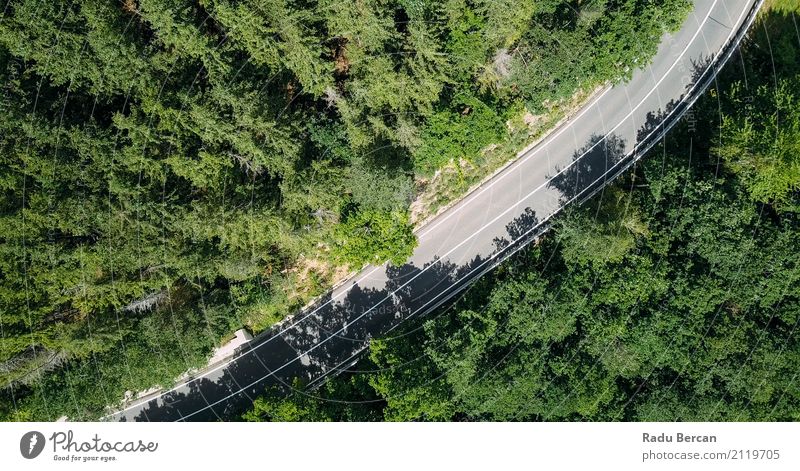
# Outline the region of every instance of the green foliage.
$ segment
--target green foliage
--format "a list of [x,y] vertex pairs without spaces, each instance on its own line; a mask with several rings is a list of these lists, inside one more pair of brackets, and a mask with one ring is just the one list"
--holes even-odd
[[777,86],[761,85],[752,96],[746,96],[741,83],[736,83],[731,90],[729,100],[738,113],[724,116],[716,151],[742,180],[754,200],[775,205],[779,210],[798,211],[798,191],[800,187],[800,98],[796,94],[800,87],[800,81],[795,78],[790,80],[782,79]]
[[461,159],[472,160],[487,146],[503,139],[507,131],[503,121],[493,109],[479,99],[471,96],[465,96],[452,100],[451,105],[459,112],[447,110],[437,112],[430,117],[422,134],[422,144],[414,153],[414,164],[418,172],[425,174],[431,174],[445,163]]
[[[118,405],[124,392],[142,391],[155,386],[169,387],[176,378],[188,369],[203,364],[219,336],[227,333],[231,328],[231,308],[219,307],[201,309],[190,306],[197,301],[184,297],[186,293],[171,293],[172,308],[158,310],[140,320],[134,332],[128,332],[118,348],[90,355],[87,359],[66,361],[50,373],[36,372],[38,380],[26,386],[4,389],[0,416],[5,420],[55,420],[64,415],[74,420],[93,420],[108,412],[107,407]],[[98,342],[103,339],[92,336],[92,341]],[[215,302],[213,298],[205,301]]]
[[564,244],[562,251],[565,262],[579,264],[602,264],[608,262],[619,262],[636,246],[636,236],[648,236],[648,227],[642,220],[642,216],[636,212],[639,208],[631,207],[630,202],[620,190],[612,190],[604,200],[596,213],[588,214],[584,212],[572,213],[561,219],[558,224],[557,239]]
[[[296,393],[298,397],[295,401],[288,401],[280,399],[277,397],[278,391],[273,391],[272,395],[268,395],[257,398],[253,404],[253,408],[243,415],[243,420],[251,422],[297,422],[301,421],[305,422],[314,421],[321,422],[330,421],[330,418],[321,413],[315,402],[301,393]],[[300,388],[299,383],[295,382],[293,388]]]
[[256,399],[253,408],[245,413],[242,418],[246,421],[255,422],[283,422],[316,421],[324,422],[337,420],[360,421],[375,421],[381,419],[380,412],[383,401],[372,393],[363,377],[354,377],[345,381],[328,382],[316,390],[304,390],[303,384],[296,380],[292,384],[287,401],[286,391],[276,388],[269,389],[266,394]]
[[353,212],[347,216],[343,223],[336,227],[335,237],[334,256],[344,263],[357,267],[367,263],[380,264],[387,260],[398,266],[403,264],[411,255],[417,244],[417,240],[408,221],[407,212],[397,211],[386,212],[382,211],[367,210]]

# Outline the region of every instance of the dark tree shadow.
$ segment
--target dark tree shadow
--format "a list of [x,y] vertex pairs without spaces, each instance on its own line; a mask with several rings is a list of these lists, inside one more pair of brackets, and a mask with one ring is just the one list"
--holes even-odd
[[559,202],[561,206],[565,206],[585,194],[589,194],[597,188],[601,187],[608,183],[612,171],[626,156],[625,150],[626,144],[624,140],[613,133],[607,137],[593,135],[583,147],[574,153],[572,163],[566,169],[557,169],[557,173],[549,178],[548,188],[556,189],[560,194]]
[[516,218],[505,227],[509,237],[495,237],[493,242],[498,252],[509,249],[512,243],[520,243],[534,234],[534,229],[540,224],[535,212],[530,207],[526,207],[522,215]]

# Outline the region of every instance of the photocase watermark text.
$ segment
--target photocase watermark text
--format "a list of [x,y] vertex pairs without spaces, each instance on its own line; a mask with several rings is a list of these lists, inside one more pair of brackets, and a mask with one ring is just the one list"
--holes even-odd
[[158,442],[145,442],[141,440],[135,441],[117,441],[111,442],[103,440],[97,433],[87,441],[75,441],[73,432],[70,430],[66,432],[56,432],[52,434],[49,440],[51,441],[54,453],[63,452],[101,452],[105,453],[112,452],[122,453],[127,452],[155,452],[158,448]]

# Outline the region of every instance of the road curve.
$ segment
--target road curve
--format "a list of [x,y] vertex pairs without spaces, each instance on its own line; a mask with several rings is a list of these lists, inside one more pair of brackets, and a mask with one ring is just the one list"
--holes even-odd
[[650,67],[636,71],[629,82],[604,90],[574,116],[505,169],[417,231],[419,245],[407,263],[401,267],[369,266],[316,303],[250,342],[233,357],[172,388],[140,400],[104,419],[108,420],[135,421],[213,420],[229,418],[239,413],[270,384],[290,384],[295,376],[311,386],[351,365],[368,344],[369,338],[383,335],[410,317],[427,313],[541,233],[547,220],[569,203],[585,199],[623,171],[665,133],[699,95],[731,52],[754,16],[760,0],[697,0],[693,11],[676,34],[665,36]]

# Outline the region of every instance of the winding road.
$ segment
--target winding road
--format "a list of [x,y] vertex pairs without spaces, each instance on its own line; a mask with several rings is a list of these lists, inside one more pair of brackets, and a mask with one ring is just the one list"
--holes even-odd
[[636,71],[629,82],[602,90],[573,117],[535,146],[525,151],[517,160],[417,231],[419,246],[403,267],[369,266],[306,309],[252,340],[232,357],[169,389],[146,397],[105,418],[109,420],[138,421],[217,420],[236,415],[269,385],[292,382],[293,377],[302,378],[310,387],[352,365],[371,339],[385,334],[410,317],[423,315],[447,300],[545,230],[548,219],[572,202],[584,200],[626,169],[660,139],[698,97],[733,51],[755,16],[760,0],[697,0],[694,9],[677,33],[665,36],[650,66]]

